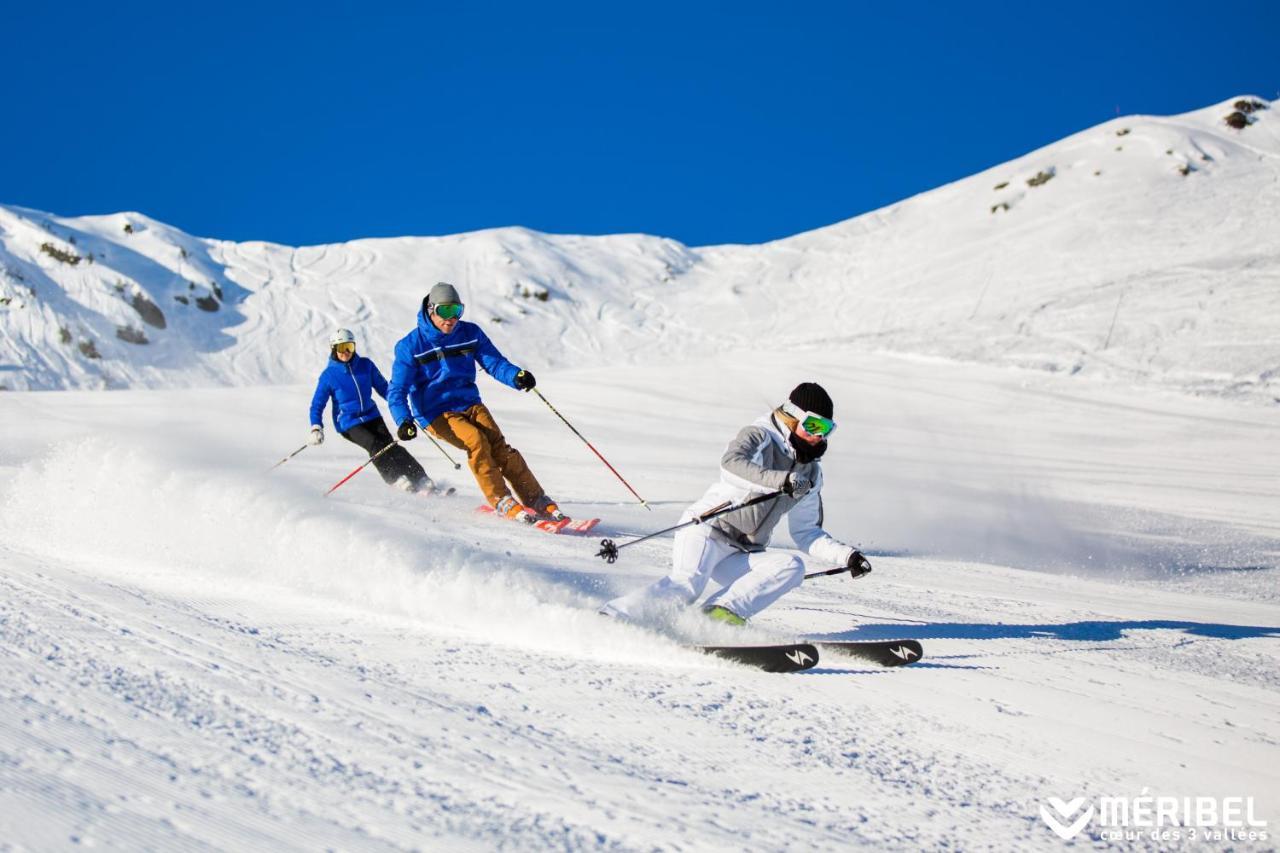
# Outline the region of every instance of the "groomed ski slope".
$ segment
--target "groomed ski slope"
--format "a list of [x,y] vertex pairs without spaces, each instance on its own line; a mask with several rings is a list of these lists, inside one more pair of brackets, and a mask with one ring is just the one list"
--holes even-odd
[[390,491],[368,471],[327,499],[320,494],[361,460],[358,450],[334,436],[267,476],[263,470],[304,441],[310,387],[4,395],[0,400],[0,839],[14,849],[671,849],[836,850],[869,843],[896,849],[1036,849],[1059,845],[1037,813],[1048,797],[1250,795],[1274,828],[1280,814],[1280,601],[1275,568],[1280,546],[1279,410],[1067,377],[817,347],[752,360],[745,353],[588,371],[539,370],[540,387],[655,506],[646,513],[539,401],[482,379],[483,395],[537,474],[572,513],[605,517],[598,534],[617,538],[667,525],[707,485],[725,441],[799,381],[817,377],[833,392],[840,426],[827,459],[827,529],[867,548],[876,569],[867,579],[819,578],[790,595],[743,633],[690,620],[674,627],[699,640],[921,637],[927,661],[892,672],[829,655],[804,675],[768,675],[682,650],[672,640],[603,619],[593,609],[610,595],[655,577],[667,564],[666,540],[628,548],[614,567],[592,557],[596,541],[532,533],[469,512],[479,493],[465,470],[454,476],[425,440],[409,445],[432,474],[458,484],[461,496],[446,503]]

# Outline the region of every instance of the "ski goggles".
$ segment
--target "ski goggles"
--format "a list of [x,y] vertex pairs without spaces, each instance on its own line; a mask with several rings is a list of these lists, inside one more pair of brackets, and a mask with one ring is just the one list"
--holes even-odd
[[459,319],[463,315],[464,309],[464,305],[460,303],[438,303],[431,307],[432,312],[438,317],[443,320]]
[[353,342],[343,342],[333,346],[334,353],[346,355],[354,354],[356,350],[356,344]]
[[797,420],[800,427],[810,435],[825,438],[835,431],[836,427],[834,420],[801,409],[788,401],[782,405],[783,411]]

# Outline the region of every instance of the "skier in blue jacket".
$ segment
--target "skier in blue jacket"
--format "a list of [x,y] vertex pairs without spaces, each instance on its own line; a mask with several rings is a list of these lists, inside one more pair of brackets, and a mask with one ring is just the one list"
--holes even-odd
[[[331,398],[334,402],[332,420],[337,431],[346,439],[360,446],[372,457],[394,441],[372,397],[375,391],[386,399],[388,388],[387,382],[372,360],[356,354],[355,340],[351,331],[340,328],[330,338],[330,361],[319,377],[310,408],[310,445],[320,445],[324,439],[322,420],[324,410]],[[397,445],[379,456],[373,462],[385,482],[411,492],[434,489],[434,484],[419,463],[401,446]]]
[[476,364],[496,380],[516,390],[528,391],[536,385],[533,374],[510,363],[476,324],[460,320],[465,307],[452,284],[437,283],[424,299],[417,317],[417,327],[398,342],[386,400],[402,441],[414,439],[420,425],[433,435],[466,452],[472,473],[490,505],[501,515],[527,524],[545,518],[560,520],[566,517],[544,491],[518,450],[510,446],[480,396],[476,383]]

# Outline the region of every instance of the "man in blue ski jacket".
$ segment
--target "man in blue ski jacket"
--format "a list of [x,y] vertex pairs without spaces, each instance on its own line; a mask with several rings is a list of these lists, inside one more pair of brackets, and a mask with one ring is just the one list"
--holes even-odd
[[[310,445],[320,445],[324,439],[322,420],[324,409],[332,398],[334,403],[332,417],[335,428],[344,438],[360,446],[372,457],[394,442],[372,396],[375,391],[386,399],[388,388],[387,382],[372,360],[356,354],[356,345],[351,331],[339,328],[330,338],[330,361],[319,377],[310,408]],[[373,463],[385,482],[412,492],[435,489],[433,483],[421,465],[402,446],[396,445],[377,457]]]
[[414,439],[419,426],[427,428],[431,434],[466,452],[470,468],[488,502],[500,515],[529,524],[544,517],[559,520],[565,517],[539,484],[519,451],[509,445],[480,396],[476,383],[476,363],[494,379],[516,390],[528,391],[536,385],[533,374],[510,363],[476,324],[460,320],[465,308],[456,289],[449,283],[437,283],[423,300],[416,327],[397,343],[387,401],[401,441]]

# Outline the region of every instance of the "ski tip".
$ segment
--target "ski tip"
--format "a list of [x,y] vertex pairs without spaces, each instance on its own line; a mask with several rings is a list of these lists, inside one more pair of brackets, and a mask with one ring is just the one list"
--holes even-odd
[[887,667],[903,666],[919,662],[923,658],[924,652],[922,644],[916,640],[889,640],[877,641],[816,642],[820,648],[869,661]]

